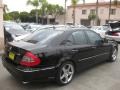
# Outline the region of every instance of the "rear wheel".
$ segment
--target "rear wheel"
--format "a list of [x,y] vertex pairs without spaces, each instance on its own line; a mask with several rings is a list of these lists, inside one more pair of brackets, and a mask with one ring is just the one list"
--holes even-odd
[[74,66],[72,62],[66,62],[62,64],[58,71],[56,79],[57,83],[61,85],[65,85],[71,82],[73,78],[75,71]]
[[113,47],[112,53],[110,57],[110,60],[109,61],[115,62],[117,60],[118,50],[116,47]]

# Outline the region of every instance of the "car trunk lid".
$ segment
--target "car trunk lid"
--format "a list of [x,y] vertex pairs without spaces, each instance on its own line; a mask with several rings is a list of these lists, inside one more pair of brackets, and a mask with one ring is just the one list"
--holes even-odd
[[7,58],[12,62],[15,64],[19,64],[21,59],[23,58],[24,54],[28,51],[30,51],[29,47],[30,48],[34,46],[34,44],[24,42],[20,41],[21,42],[12,42],[8,43],[8,44],[5,48],[5,54],[6,58]]

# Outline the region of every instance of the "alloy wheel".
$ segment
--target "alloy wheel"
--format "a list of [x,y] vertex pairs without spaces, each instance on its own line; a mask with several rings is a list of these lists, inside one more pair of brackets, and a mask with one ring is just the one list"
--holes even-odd
[[60,74],[60,81],[65,84],[69,83],[72,79],[74,74],[74,66],[71,64],[65,64],[62,68]]
[[113,49],[112,58],[114,62],[117,58],[117,52],[118,52],[116,48]]

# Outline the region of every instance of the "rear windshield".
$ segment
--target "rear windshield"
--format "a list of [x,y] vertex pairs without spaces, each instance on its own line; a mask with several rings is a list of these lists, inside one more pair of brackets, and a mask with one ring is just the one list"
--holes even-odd
[[23,39],[23,41],[36,44],[36,43],[43,44],[47,44],[48,43],[56,37],[61,34],[62,34],[63,31],[47,30],[42,30],[37,32],[36,32],[29,36]]
[[4,24],[6,31],[10,32],[8,33],[17,34],[26,34],[27,33],[21,26],[17,24],[11,24],[13,23],[9,24]]

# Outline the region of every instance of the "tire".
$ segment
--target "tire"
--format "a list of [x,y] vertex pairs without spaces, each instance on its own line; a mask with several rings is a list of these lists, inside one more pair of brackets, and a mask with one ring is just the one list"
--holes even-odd
[[109,61],[111,62],[115,62],[117,60],[118,50],[116,47],[113,47],[112,52],[111,52]]
[[75,72],[75,69],[73,63],[69,61],[65,62],[59,67],[56,78],[56,82],[60,85],[65,85],[69,84],[72,80],[74,76]]

